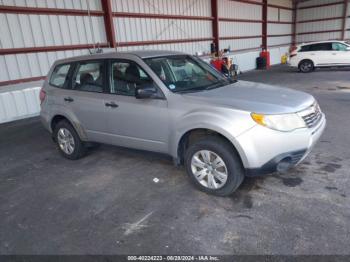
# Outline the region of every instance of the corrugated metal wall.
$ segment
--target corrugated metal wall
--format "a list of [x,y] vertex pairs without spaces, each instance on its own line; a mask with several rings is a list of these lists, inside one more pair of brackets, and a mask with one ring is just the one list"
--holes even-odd
[[[305,42],[327,40],[341,39],[342,35],[342,28],[344,5],[342,1],[336,0],[310,0],[312,1],[303,2],[298,5],[297,18],[298,23],[297,26],[297,42],[301,43]],[[324,5],[326,6],[311,7],[317,5]]]
[[[46,14],[48,15],[0,13],[0,49],[49,47],[101,43],[106,43],[106,37],[103,18],[102,16],[86,16],[58,15]],[[77,55],[88,54],[88,49],[83,50],[64,51],[44,52],[32,52],[28,53],[4,55],[0,56],[0,82],[12,80],[45,76],[53,62],[58,59]],[[0,0],[0,5],[46,8],[54,8],[84,10],[101,10],[101,4],[99,0],[15,0]]]
[[268,25],[267,32],[268,36],[267,43],[269,47],[270,52],[271,64],[273,65],[281,63],[281,57],[289,51],[289,48],[292,42],[292,34],[293,12],[292,8],[293,6],[292,1],[286,0],[268,0],[268,4],[271,5],[268,9]]
[[38,115],[40,108],[40,103],[38,97],[39,97],[40,87],[32,87],[30,88],[26,88],[21,90],[2,92],[0,92],[0,123],[2,123],[24,118],[31,117]]
[[[233,50],[260,48],[262,42],[261,38],[262,32],[262,6],[247,3],[230,1],[228,0],[223,0],[218,2],[218,14],[219,18],[223,18],[223,21],[219,21],[219,27],[220,37],[227,38],[233,37],[237,39],[220,39],[220,47],[223,48],[229,48],[229,47]],[[225,21],[224,18],[228,19],[237,20],[235,21]],[[240,20],[248,20],[244,21],[240,22]],[[255,2],[261,2],[260,0]],[[242,38],[244,37],[250,37],[248,38]]]
[[[150,45],[141,45],[146,41],[158,41],[192,39],[208,39],[212,38],[212,23],[210,19],[206,20],[186,19],[147,18],[133,17],[114,17],[114,21],[117,43],[121,43],[133,42],[132,46],[119,47],[118,50],[149,49],[157,49],[174,50],[186,52],[193,54],[197,52],[210,52],[210,40],[202,41],[197,41],[185,43],[177,43]],[[113,12],[139,14],[155,14],[202,17],[211,17],[211,5],[210,0],[203,0],[199,1],[187,0],[176,1],[172,0],[133,0],[129,1],[121,0],[112,0],[112,8]],[[136,42],[140,42],[138,46]]]

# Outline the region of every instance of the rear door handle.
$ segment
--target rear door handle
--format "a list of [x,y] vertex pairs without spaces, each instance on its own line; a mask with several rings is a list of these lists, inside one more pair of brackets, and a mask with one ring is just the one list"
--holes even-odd
[[105,106],[108,107],[115,108],[120,107],[118,105],[113,102],[108,102],[110,103],[105,103]]
[[65,96],[64,101],[69,102],[73,102],[74,100],[74,99],[70,97],[66,97]]

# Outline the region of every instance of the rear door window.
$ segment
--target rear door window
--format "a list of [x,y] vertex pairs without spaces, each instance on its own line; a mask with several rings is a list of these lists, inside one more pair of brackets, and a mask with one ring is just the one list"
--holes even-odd
[[91,62],[82,62],[78,64],[73,77],[72,82],[72,88],[76,90],[90,92],[97,92],[101,93],[104,92],[104,61],[95,61]]
[[71,64],[63,64],[65,65],[60,65],[56,66],[52,73],[49,83],[51,85],[60,88],[64,88],[66,84],[68,77],[69,70],[71,66]]
[[332,49],[332,43],[321,43],[319,44],[314,44],[310,46],[310,51],[331,51]]

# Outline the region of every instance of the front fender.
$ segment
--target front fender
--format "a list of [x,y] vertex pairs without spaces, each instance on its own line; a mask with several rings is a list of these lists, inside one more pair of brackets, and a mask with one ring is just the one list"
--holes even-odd
[[234,110],[224,110],[212,109],[209,111],[193,111],[183,116],[177,120],[170,139],[170,150],[171,154],[174,158],[178,158],[178,149],[181,138],[188,132],[195,129],[208,129],[219,133],[231,142],[238,152],[242,160],[244,167],[248,163],[246,155],[243,149],[236,139],[236,137],[248,130],[257,124],[251,119],[249,112]]

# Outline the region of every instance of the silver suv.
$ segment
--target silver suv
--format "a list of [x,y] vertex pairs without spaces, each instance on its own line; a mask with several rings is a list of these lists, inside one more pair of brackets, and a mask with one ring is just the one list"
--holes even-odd
[[61,154],[70,160],[82,157],[91,143],[102,143],[163,153],[172,156],[176,165],[184,165],[191,180],[203,191],[224,197],[234,192],[242,182],[245,176],[254,176],[268,174],[277,171],[285,171],[301,162],[308,154],[325,129],[326,120],[313,96],[302,92],[257,83],[227,79],[209,65],[200,59],[183,53],[164,51],[135,51],[126,53],[109,53],[71,58],[58,61],[53,65],[40,93],[41,105],[41,118],[44,125],[51,133]]

